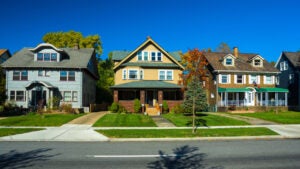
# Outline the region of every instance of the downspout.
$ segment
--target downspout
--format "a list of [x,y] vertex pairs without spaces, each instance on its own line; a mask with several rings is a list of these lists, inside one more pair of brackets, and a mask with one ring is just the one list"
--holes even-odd
[[218,111],[218,104],[217,106],[218,102],[218,98],[219,96],[218,93],[218,82],[219,82],[218,78],[218,74],[216,74],[216,96],[215,109],[217,113]]

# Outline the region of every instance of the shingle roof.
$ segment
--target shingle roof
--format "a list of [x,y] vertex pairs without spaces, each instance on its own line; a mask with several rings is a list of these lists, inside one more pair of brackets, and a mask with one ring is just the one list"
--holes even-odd
[[94,48],[84,48],[77,50],[78,49],[66,48],[61,48],[64,52],[61,54],[66,58],[59,62],[48,62],[34,61],[34,53],[28,49],[33,49],[31,48],[23,48],[18,52],[11,57],[5,62],[1,65],[5,68],[74,68],[87,69],[91,73],[97,77],[97,70],[89,70],[88,65],[93,56],[94,52]]
[[[123,59],[133,51],[113,51],[112,54],[112,60],[119,61],[121,61]],[[182,60],[181,59],[180,55],[180,51],[177,51],[173,52],[168,52],[172,57],[178,61]]]
[[170,83],[164,81],[150,80],[145,80],[143,81],[137,81],[121,84],[110,87],[113,88],[148,88],[146,89],[153,88],[180,88],[182,87],[176,84]]
[[0,56],[8,50],[6,49],[0,49]]
[[171,63],[154,62],[153,62],[128,62],[121,65],[122,66],[134,66],[145,67],[162,68],[160,67],[169,68],[180,68],[177,64]]
[[300,67],[300,52],[283,52],[283,53],[286,57],[292,64],[294,67]]
[[235,66],[224,66],[222,61],[227,54],[228,56],[228,53],[221,53],[215,52],[211,52],[209,53],[205,53],[205,57],[206,57],[209,63],[215,71],[243,71],[248,72],[246,71],[253,72],[264,72],[279,73],[280,71],[274,67],[269,63],[265,60],[263,60],[263,67],[254,67],[250,62],[250,60],[254,57],[258,55],[259,54],[248,54],[240,53],[236,59],[235,60]]

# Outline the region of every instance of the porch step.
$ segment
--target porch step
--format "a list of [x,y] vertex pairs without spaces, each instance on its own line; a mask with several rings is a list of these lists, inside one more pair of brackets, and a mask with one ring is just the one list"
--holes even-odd
[[149,108],[149,106],[146,110],[147,115],[152,116],[158,116],[159,114],[159,110],[158,109],[154,107],[155,108]]

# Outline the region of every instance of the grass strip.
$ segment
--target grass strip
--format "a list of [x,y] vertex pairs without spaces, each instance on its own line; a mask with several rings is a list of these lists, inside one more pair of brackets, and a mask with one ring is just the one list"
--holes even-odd
[[152,119],[151,117],[139,114],[106,114],[106,115],[99,119],[94,125],[94,127],[156,127],[156,125]]
[[198,129],[195,134],[192,133],[192,129],[162,129],[158,130],[152,129],[147,129],[139,130],[135,129],[129,130],[124,129],[116,130],[118,129],[106,130],[95,130],[98,132],[105,135],[106,136],[112,138],[176,138],[197,137],[212,137],[233,136],[257,136],[274,135],[278,135],[277,133],[267,128],[259,127],[255,128],[238,128],[216,129]]
[[284,124],[300,124],[300,112],[296,112],[289,111],[285,112],[277,112],[279,113],[271,112],[267,112],[253,113],[239,114],[237,115],[252,117],[274,122]]
[[35,114],[29,114],[27,115],[18,116],[14,117],[10,117],[0,120],[0,126],[60,126],[72,120],[81,116],[83,115],[81,114],[75,114],[77,115],[71,114],[47,114],[43,115]]
[[[225,117],[214,115],[209,114],[197,113],[197,114],[196,118],[197,126],[226,126],[245,125],[249,125],[249,124],[243,121],[241,121]],[[186,115],[182,114],[174,114],[168,113],[170,114],[163,114],[163,117],[167,119],[171,122],[176,126],[179,127],[183,127],[192,126],[192,115],[190,114]]]
[[45,129],[39,128],[0,128],[0,137],[12,135],[25,133],[35,131],[43,130]]

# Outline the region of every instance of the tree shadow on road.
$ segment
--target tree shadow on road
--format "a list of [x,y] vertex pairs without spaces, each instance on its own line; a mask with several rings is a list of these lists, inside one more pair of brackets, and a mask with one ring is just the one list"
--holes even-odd
[[151,169],[207,169],[223,169],[223,167],[219,166],[218,166],[207,168],[208,166],[204,163],[204,159],[207,155],[203,153],[197,153],[198,149],[197,147],[191,147],[187,145],[183,146],[175,149],[173,149],[173,154],[166,154],[162,151],[158,151],[160,156],[157,161],[152,162],[148,164],[148,168]]
[[52,150],[53,149],[48,149],[44,148],[42,149],[38,149],[30,151],[24,152],[19,152],[15,150],[11,150],[10,152],[3,154],[0,155],[0,168],[3,169],[7,168],[14,169],[20,168],[33,167],[35,162],[45,161],[52,157],[59,155],[60,154],[50,155],[45,153]]

